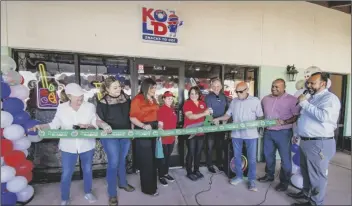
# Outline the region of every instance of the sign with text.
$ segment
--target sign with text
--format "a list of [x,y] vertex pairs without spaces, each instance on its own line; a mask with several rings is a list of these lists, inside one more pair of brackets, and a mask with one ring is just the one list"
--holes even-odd
[[149,42],[160,42],[174,44],[178,44],[179,42],[177,35],[179,28],[183,25],[183,21],[181,21],[177,14],[175,10],[173,10],[165,9],[167,10],[150,8],[146,7],[142,7],[142,40]]

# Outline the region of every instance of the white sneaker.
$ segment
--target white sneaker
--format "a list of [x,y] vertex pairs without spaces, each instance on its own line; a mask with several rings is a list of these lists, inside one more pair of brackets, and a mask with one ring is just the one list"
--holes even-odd
[[69,200],[63,200],[62,202],[61,200],[61,205],[69,205]]
[[88,203],[93,203],[97,201],[97,199],[92,193],[88,193],[86,194],[85,194],[84,198],[90,202]]

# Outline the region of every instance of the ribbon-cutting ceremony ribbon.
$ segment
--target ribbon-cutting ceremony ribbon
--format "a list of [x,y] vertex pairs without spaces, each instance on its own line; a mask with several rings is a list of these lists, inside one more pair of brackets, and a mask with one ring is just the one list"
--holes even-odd
[[207,133],[225,131],[230,131],[234,130],[255,128],[262,127],[268,127],[277,125],[277,120],[256,120],[254,121],[249,121],[238,123],[233,123],[220,125],[208,126],[204,126],[192,128],[188,128],[167,130],[113,130],[112,133],[108,134],[102,130],[45,130],[39,131],[38,135],[42,138],[48,139],[69,138],[141,138],[158,137],[169,136],[190,135],[200,133]]

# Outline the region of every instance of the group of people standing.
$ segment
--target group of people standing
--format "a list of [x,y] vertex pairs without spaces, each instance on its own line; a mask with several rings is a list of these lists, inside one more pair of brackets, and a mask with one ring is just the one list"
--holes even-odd
[[[217,78],[211,82],[212,92],[206,96],[203,102],[200,89],[196,86],[189,89],[189,99],[183,104],[184,120],[184,128],[202,126],[206,116],[210,115],[214,117],[213,122],[226,124],[231,118],[233,122],[250,121],[260,119],[278,119],[278,126],[266,128],[264,132],[264,150],[266,165],[266,176],[257,179],[262,182],[274,181],[276,152],[278,149],[281,159],[280,184],[276,187],[276,191],[285,191],[288,187],[291,175],[291,150],[292,127],[298,118],[297,133],[301,138],[301,168],[304,179],[304,188],[302,193],[290,195],[295,198],[310,197],[311,190],[319,190],[318,194],[311,196],[310,204],[322,204],[326,187],[328,162],[334,154],[334,148],[333,130],[335,129],[340,107],[337,97],[326,89],[327,77],[321,73],[316,73],[308,80],[307,89],[313,97],[308,101],[302,96],[297,99],[285,91],[285,82],[282,78],[272,82],[271,93],[262,100],[249,94],[248,85],[244,82],[237,84],[235,92],[238,96],[229,103],[222,91],[221,81]],[[160,107],[155,97],[156,83],[153,79],[147,78],[141,84],[140,92],[132,100],[123,92],[121,83],[113,77],[108,77],[103,82],[101,88],[103,98],[98,100],[96,106],[83,100],[84,91],[78,84],[72,83],[66,85],[65,90],[62,94],[66,102],[59,105],[55,116],[51,123],[37,126],[32,129],[76,129],[99,128],[110,134],[113,129],[162,129],[167,130],[176,128],[177,116],[173,108],[174,96],[171,92],[167,91],[162,95],[163,105]],[[169,173],[169,161],[175,142],[175,136],[162,137],[162,144],[164,155],[163,159],[155,158],[156,138],[135,138],[136,164],[140,172],[141,189],[143,193],[153,196],[158,196],[157,185],[158,180],[164,187],[175,180]],[[89,139],[71,138],[73,139],[60,139],[59,147],[62,153],[61,197],[63,205],[69,205],[70,183],[78,155],[81,160],[83,172],[85,198],[91,202],[97,200],[92,191],[92,164],[96,140]],[[135,191],[134,187],[128,184],[126,177],[125,159],[131,143],[131,139],[117,138],[100,139],[108,159],[106,179],[108,185],[109,205],[118,205],[117,186],[129,192]],[[212,159],[212,150],[214,146],[217,150],[217,159],[216,166],[222,171],[221,161],[223,157],[224,132],[191,135],[187,140],[186,175],[190,180],[195,181],[204,177],[199,168],[204,139],[207,143],[207,162],[208,172],[216,173]],[[241,159],[243,143],[245,142],[249,166],[248,179],[248,190],[257,191],[256,182],[256,156],[257,140],[259,136],[257,129],[232,130],[231,135],[235,159],[236,177],[230,180],[231,184],[236,185],[243,181],[241,166]],[[312,147],[321,149],[314,154]],[[319,158],[322,154],[326,158]],[[311,141],[318,139],[322,141]]]

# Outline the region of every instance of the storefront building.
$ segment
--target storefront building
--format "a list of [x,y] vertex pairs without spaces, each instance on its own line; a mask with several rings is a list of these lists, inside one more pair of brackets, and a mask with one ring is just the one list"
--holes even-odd
[[[235,97],[234,88],[237,82],[244,81],[248,82],[251,94],[261,98],[270,93],[271,82],[278,77],[287,80],[287,92],[292,94],[296,91],[295,81],[289,82],[286,73],[286,66],[294,64],[300,70],[296,80],[303,79],[305,68],[314,65],[330,73],[334,92],[339,96],[343,105],[337,137],[350,142],[351,132],[351,99],[350,95],[351,57],[351,20],[349,15],[306,2],[185,2],[181,1],[169,2],[93,2],[1,2],[1,37],[2,55],[10,55],[16,60],[19,72],[25,77],[25,85],[33,90],[39,80],[38,87],[44,72],[38,69],[38,63],[44,63],[47,78],[57,83],[59,91],[69,82],[79,82],[88,92],[85,100],[90,100],[98,91],[100,81],[107,75],[117,76],[125,85],[124,91],[132,96],[137,94],[141,80],[148,77],[154,78],[158,85],[157,95],[169,90],[175,93],[180,127],[183,119],[181,109],[189,88],[194,85],[200,86],[204,94],[209,93],[209,83],[212,78],[219,78],[223,80],[225,93],[231,98]],[[57,147],[57,140],[46,140],[32,146],[31,156],[35,165],[34,180],[38,182],[58,181],[60,173],[60,154]],[[48,105],[39,105],[35,95],[27,101],[27,108],[35,118],[43,122],[51,121],[56,109],[48,109]],[[106,158],[99,143],[94,159],[94,168],[97,176],[104,175]],[[182,166],[185,153],[184,142],[180,141],[173,154],[173,166]],[[76,178],[80,178],[80,168],[78,162]],[[261,160],[261,146],[258,150],[258,160]]]

